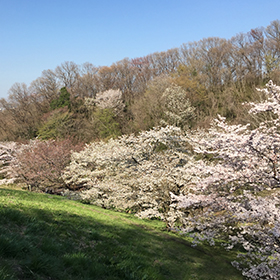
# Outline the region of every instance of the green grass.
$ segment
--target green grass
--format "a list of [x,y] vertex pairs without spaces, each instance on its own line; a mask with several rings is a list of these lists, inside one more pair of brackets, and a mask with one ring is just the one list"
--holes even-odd
[[63,279],[68,280],[75,279],[79,280],[84,279],[153,279],[157,280],[164,279],[210,279],[216,280],[223,279],[242,279],[241,274],[231,266],[230,261],[233,260],[233,256],[218,248],[203,246],[193,248],[188,240],[175,234],[164,232],[164,224],[159,221],[147,221],[138,219],[131,215],[112,211],[68,200],[61,197],[7,188],[0,188],[0,279]]

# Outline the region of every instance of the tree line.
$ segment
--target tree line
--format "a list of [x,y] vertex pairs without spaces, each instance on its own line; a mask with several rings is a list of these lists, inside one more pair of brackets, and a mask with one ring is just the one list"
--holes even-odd
[[[209,127],[211,120],[219,113],[233,122],[247,122],[252,120],[240,104],[244,102],[262,98],[255,88],[264,85],[270,78],[277,84],[280,79],[280,20],[273,20],[269,26],[256,28],[246,33],[240,33],[228,40],[215,37],[206,38],[199,41],[184,44],[178,48],[174,48],[163,52],[156,52],[143,57],[130,59],[126,58],[109,66],[95,66],[89,62],[79,65],[73,62],[64,62],[53,70],[44,70],[41,75],[29,85],[16,83],[11,88],[8,93],[8,98],[0,100],[0,141],[9,140],[22,140],[37,137],[46,138],[65,138],[70,136],[78,140],[87,142],[98,139],[108,138],[148,129],[162,124],[169,99],[165,96],[170,88],[180,87],[179,92],[183,92],[190,105],[194,110],[192,117],[186,116],[185,121],[179,124],[185,128]],[[112,107],[100,108],[95,101],[97,95],[111,90],[121,92],[122,110],[117,113]],[[87,106],[85,100],[91,100],[93,106]]]

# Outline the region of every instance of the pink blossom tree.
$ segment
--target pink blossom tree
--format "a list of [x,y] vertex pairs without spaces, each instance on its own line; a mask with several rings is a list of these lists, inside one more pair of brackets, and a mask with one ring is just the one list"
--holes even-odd
[[[83,144],[75,144],[69,139],[40,141],[42,140],[34,139],[36,140],[31,140],[26,144],[22,144],[18,143],[15,148],[14,157],[10,165],[13,171],[17,176],[18,180],[26,184],[30,190],[35,189],[53,193],[59,193],[59,189],[67,188],[62,178],[63,171],[70,161],[71,152],[81,150]],[[70,188],[75,189],[73,185]]]
[[189,136],[196,153],[205,159],[194,162],[186,172],[192,176],[184,193],[177,195],[171,194],[174,208],[184,212],[181,218],[184,225],[184,231],[194,237],[195,242],[207,240],[214,245],[216,237],[225,240],[224,245],[228,250],[237,245],[242,249],[238,260],[232,264],[240,269],[245,277],[252,279],[280,279],[280,208],[280,178],[279,174],[280,168],[279,164],[280,156],[280,87],[275,85],[270,81],[262,91],[269,98],[261,103],[250,103],[251,108],[249,112],[255,114],[269,111],[274,114],[274,118],[269,121],[262,121],[257,128],[250,130],[250,125],[230,125],[226,123],[225,118],[219,117],[208,132],[198,131]]

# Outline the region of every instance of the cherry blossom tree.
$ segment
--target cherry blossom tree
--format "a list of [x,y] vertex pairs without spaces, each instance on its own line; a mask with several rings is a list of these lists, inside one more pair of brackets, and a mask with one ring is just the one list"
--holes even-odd
[[238,245],[241,250],[238,261],[234,261],[233,265],[242,270],[243,275],[251,279],[280,279],[280,269],[279,265],[280,259],[280,211],[279,207],[280,197],[280,179],[279,175],[280,143],[279,125],[280,121],[280,88],[270,81],[261,91],[267,95],[268,99],[261,103],[250,103],[251,108],[249,112],[255,114],[269,111],[274,113],[275,118],[269,121],[264,121],[255,129],[250,129],[249,125],[228,125],[223,117],[219,117],[208,132],[198,131],[189,136],[196,153],[202,158],[194,163],[192,167],[185,171],[191,175],[191,180],[184,192],[179,195],[171,194],[174,209],[183,210],[185,214],[182,218],[184,231],[194,237],[195,242],[206,240],[215,245],[215,238],[221,238],[225,240],[224,245],[228,250]]
[[[10,165],[19,180],[27,185],[30,190],[34,189],[52,193],[59,193],[58,189],[66,188],[65,184],[61,176],[65,167],[69,164],[72,151],[76,151],[82,149],[82,144],[74,144],[71,139],[55,140],[49,140],[43,141],[36,139],[35,140],[31,140],[26,144],[17,143],[14,150],[14,156]],[[75,189],[75,186],[71,187]]]
[[187,99],[187,94],[185,90],[181,87],[173,84],[165,90],[162,96],[163,110],[163,118],[161,121],[163,125],[167,125],[166,124],[180,127],[184,129],[188,128],[190,122],[195,116],[195,112],[194,114],[195,108],[191,104],[188,98]]
[[182,180],[183,176],[182,172],[183,166],[187,164],[191,158],[187,144],[187,140],[180,128],[167,126],[163,128],[155,128],[152,130],[143,132],[138,135],[125,135],[116,139],[111,139],[107,142],[102,141],[89,144],[85,149],[78,153],[73,153],[71,163],[66,169],[63,176],[66,184],[70,186],[74,185],[89,189],[80,193],[80,198],[94,204],[109,208],[115,208],[130,211],[144,218],[151,218],[155,217],[164,219],[171,214],[167,214],[170,210],[170,197],[169,192],[179,193],[179,189],[183,186]]
[[116,114],[124,110],[125,105],[123,102],[122,96],[122,92],[120,90],[116,90],[110,89],[109,90],[102,92],[96,94],[96,98],[94,100],[97,107],[101,109],[109,109],[107,108],[113,109]]

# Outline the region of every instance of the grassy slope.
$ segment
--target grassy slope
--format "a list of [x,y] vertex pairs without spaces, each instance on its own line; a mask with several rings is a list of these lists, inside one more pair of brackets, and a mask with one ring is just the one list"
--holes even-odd
[[239,273],[230,264],[230,255],[219,249],[210,247],[201,247],[193,248],[187,240],[173,234],[162,231],[164,224],[159,221],[146,221],[140,220],[128,214],[114,212],[68,200],[61,197],[34,193],[1,187],[0,192],[0,279],[63,279],[67,280],[76,279],[166,279],[170,280],[175,279],[242,279]]

